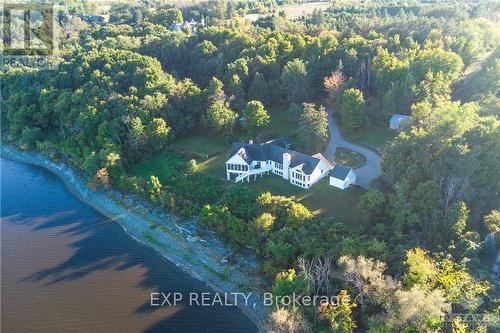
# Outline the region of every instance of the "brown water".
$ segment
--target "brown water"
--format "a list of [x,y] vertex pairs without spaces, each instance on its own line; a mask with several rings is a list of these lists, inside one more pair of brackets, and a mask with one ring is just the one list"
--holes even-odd
[[232,307],[193,307],[186,304],[159,308],[149,307],[150,293],[156,291],[183,293],[209,291],[206,286],[182,272],[151,249],[136,242],[127,235],[117,223],[112,222],[71,195],[60,180],[43,169],[1,159],[1,332],[246,332],[255,332],[256,328],[239,309]]

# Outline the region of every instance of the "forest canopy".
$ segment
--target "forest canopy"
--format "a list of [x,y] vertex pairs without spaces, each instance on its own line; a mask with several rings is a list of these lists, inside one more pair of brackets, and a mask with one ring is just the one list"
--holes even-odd
[[[342,307],[286,309],[271,316],[270,325],[279,333],[288,317],[305,330],[312,328],[318,332],[391,332],[493,332],[485,323],[465,323],[459,319],[444,323],[445,313],[495,313],[495,288],[488,274],[500,241],[498,212],[500,176],[499,47],[499,1],[332,1],[328,7],[292,18],[287,17],[285,5],[302,1],[199,1],[177,7],[154,1],[112,4],[106,24],[88,24],[80,17],[100,8],[75,0],[58,10],[57,23],[62,42],[56,55],[62,60],[57,71],[14,69],[2,71],[2,140],[22,148],[39,151],[69,163],[85,173],[92,182],[133,194],[169,211],[186,217],[199,216],[200,223],[217,231],[222,238],[240,248],[249,248],[257,257],[268,288],[278,295],[327,293],[346,296],[350,301]],[[174,149],[176,142],[195,133],[228,146],[230,142],[263,139],[277,112],[297,125],[296,145],[308,154],[323,151],[329,139],[327,113],[334,111],[343,133],[354,139],[376,127],[385,126],[392,113],[413,116],[413,122],[381,149],[382,175],[352,210],[359,210],[362,216],[355,227],[338,218],[323,218],[293,197],[260,192],[198,172],[197,158]],[[167,155],[161,174],[145,175],[132,172],[138,163]],[[196,28],[175,29],[175,23],[196,22]],[[249,14],[259,14],[255,21],[244,18]],[[366,302],[353,304],[357,294]]]

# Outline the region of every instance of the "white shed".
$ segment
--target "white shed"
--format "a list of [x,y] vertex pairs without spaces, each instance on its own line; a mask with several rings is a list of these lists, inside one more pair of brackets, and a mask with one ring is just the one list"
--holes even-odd
[[397,114],[393,114],[390,119],[389,122],[389,127],[392,129],[397,130],[401,130],[406,126],[410,124],[413,120],[412,116]]
[[329,181],[330,185],[338,188],[343,190],[347,188],[351,185],[355,183],[356,179],[356,174],[352,168],[346,167],[338,164],[331,170],[330,177]]

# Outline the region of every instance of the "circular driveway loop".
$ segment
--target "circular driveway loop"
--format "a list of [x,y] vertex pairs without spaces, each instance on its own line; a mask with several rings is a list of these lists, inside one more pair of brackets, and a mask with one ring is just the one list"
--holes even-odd
[[381,174],[381,159],[379,155],[373,151],[364,147],[352,143],[345,140],[341,135],[332,115],[333,111],[329,109],[328,115],[328,119],[330,138],[328,145],[323,155],[329,160],[332,161],[336,150],[339,147],[347,148],[365,156],[367,160],[365,164],[355,170],[356,174],[356,183],[366,189],[370,189],[369,185],[372,180],[378,178]]

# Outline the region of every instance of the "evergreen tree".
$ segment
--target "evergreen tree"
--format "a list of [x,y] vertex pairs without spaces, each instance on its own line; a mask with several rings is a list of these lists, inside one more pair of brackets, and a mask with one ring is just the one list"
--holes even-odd
[[298,134],[301,145],[305,152],[315,153],[321,151],[326,145],[329,135],[327,114],[323,106],[319,107],[319,109],[312,103],[303,103],[303,110],[299,122],[299,132]]

